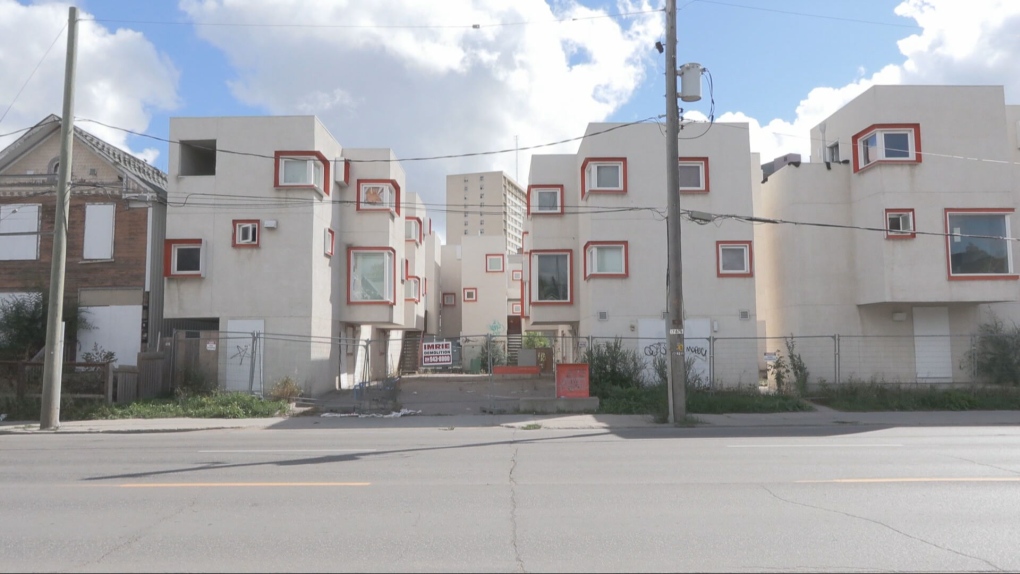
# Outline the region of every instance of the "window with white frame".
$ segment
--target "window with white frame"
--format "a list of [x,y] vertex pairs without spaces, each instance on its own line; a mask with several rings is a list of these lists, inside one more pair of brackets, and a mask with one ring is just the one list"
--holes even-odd
[[886,217],[886,237],[892,239],[897,239],[912,238],[916,237],[916,233],[914,225],[914,209],[888,209],[885,211]]
[[513,281],[521,281],[522,279],[522,270],[513,270],[511,276]]
[[721,277],[752,277],[753,268],[751,241],[718,241],[717,245],[717,274]]
[[532,251],[533,287],[532,300],[536,303],[569,303],[571,299],[571,257],[570,252],[542,252]]
[[504,268],[504,256],[501,254],[486,254],[485,258],[486,264],[486,272],[490,273],[503,272]]
[[395,186],[392,182],[386,181],[373,181],[369,182],[360,182],[358,193],[357,210],[378,210],[399,212],[398,207],[398,194]]
[[442,304],[447,307],[451,307],[456,305],[456,294],[454,293],[447,292],[442,294]]
[[352,248],[350,252],[349,265],[350,289],[350,302],[373,303],[394,303],[394,252],[389,249],[362,249]]
[[859,170],[877,162],[919,162],[919,124],[879,124],[868,128],[854,136],[854,152],[857,158],[855,169]]
[[628,247],[627,242],[591,242],[585,246],[586,256],[586,278],[594,276],[611,277],[626,277],[628,273]]
[[319,158],[307,156],[292,156],[282,155],[279,160],[279,186],[283,187],[292,186],[313,186],[321,190],[325,190],[324,181],[324,164]]
[[626,192],[626,164],[624,159],[590,158],[584,161],[582,173],[585,183],[583,192]]
[[465,303],[468,302],[476,302],[478,298],[477,288],[464,288],[463,290],[462,299]]
[[164,277],[204,277],[204,262],[205,242],[201,239],[166,239],[164,246]]
[[0,260],[37,260],[39,256],[40,228],[40,204],[10,204],[0,206]]
[[419,219],[415,218],[409,218],[405,220],[405,240],[414,241],[420,243],[421,239],[421,223]]
[[708,158],[685,158],[681,157],[678,163],[678,189],[682,192],[705,192],[709,191],[708,182]]
[[992,210],[985,212],[946,210],[947,240],[947,249],[949,260],[950,278],[976,278],[1009,275],[1013,274],[1010,240],[1009,212]]
[[419,278],[414,276],[409,276],[404,283],[404,295],[405,301],[412,301],[416,302],[420,301],[420,288],[421,284]]
[[518,316],[522,314],[522,308],[521,303],[512,303],[511,306],[511,315],[518,315]]
[[258,247],[260,244],[260,220],[233,220],[233,230],[232,243],[234,247]]
[[529,205],[531,214],[563,214],[563,186],[548,186],[546,187],[532,187],[529,192],[530,194],[530,201]]
[[85,220],[83,244],[83,260],[109,260],[113,258],[115,229],[116,204],[85,204]]

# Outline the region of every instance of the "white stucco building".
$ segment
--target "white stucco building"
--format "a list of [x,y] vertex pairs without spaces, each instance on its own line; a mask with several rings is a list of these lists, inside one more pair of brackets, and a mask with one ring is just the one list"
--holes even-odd
[[[183,330],[216,330],[218,343],[201,345],[198,353],[211,353],[220,386],[230,390],[249,390],[254,375],[266,389],[282,377],[291,376],[310,396],[395,374],[404,331],[420,332],[426,328],[428,280],[435,281],[437,271],[430,222],[418,198],[408,191],[402,168],[389,149],[344,149],[314,116],[259,117],[171,118],[171,139],[181,144],[171,146],[165,266],[167,324]],[[250,332],[264,333],[260,349],[246,347]]]
[[1005,105],[1001,86],[873,86],[812,129],[812,161],[780,168],[761,186],[757,214],[764,218],[836,225],[840,228],[782,224],[756,226],[759,309],[767,318],[768,335],[839,335],[836,365],[823,348],[809,358],[816,366],[812,382],[833,377],[894,382],[949,382],[974,380],[963,359],[980,322],[995,314],[1004,319],[1018,318],[1015,232],[1018,197],[1017,163],[1020,159],[1017,129],[1020,107]]
[[[641,349],[665,341],[666,284],[667,270],[665,137],[657,124],[629,125],[601,123],[590,124],[576,154],[535,155],[532,159],[528,189],[528,218],[524,241],[523,313],[527,323],[524,329],[556,329],[577,339],[591,337],[605,340],[620,336],[629,347]],[[723,361],[716,361],[711,371],[717,385],[757,384],[759,373],[755,287],[757,265],[751,224],[722,218],[711,225],[682,224],[682,252],[688,353],[697,358],[696,369],[707,377],[712,359],[708,351],[708,336],[748,337],[728,344]],[[751,213],[752,207],[753,169],[746,124],[686,125],[679,140],[680,202],[682,209],[715,213]],[[571,361],[578,348],[561,349],[561,359]]]

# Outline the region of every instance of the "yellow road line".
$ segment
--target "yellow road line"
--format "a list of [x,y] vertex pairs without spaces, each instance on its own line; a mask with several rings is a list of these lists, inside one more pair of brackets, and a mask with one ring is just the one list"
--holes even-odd
[[850,479],[812,480],[804,480],[794,481],[797,483],[913,483],[936,482],[1020,482],[1020,477],[969,477],[947,478],[933,478],[914,477],[910,478],[872,478]]
[[364,482],[236,482],[232,483],[132,483],[116,485],[110,485],[122,488],[189,488],[200,487],[204,488],[213,487],[327,487],[350,486],[368,486],[372,483]]

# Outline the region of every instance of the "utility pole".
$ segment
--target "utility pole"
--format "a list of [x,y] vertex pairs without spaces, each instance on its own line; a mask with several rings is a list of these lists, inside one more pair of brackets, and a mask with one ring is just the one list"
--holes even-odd
[[680,119],[679,115],[677,85],[677,19],[676,0],[666,0],[666,108],[666,123],[667,209],[668,309],[669,391],[669,421],[675,424],[686,417],[686,380],[684,342],[684,313],[682,285],[681,222],[681,212],[679,202],[679,155],[678,144]]
[[70,181],[72,158],[74,114],[73,110],[76,63],[78,9],[72,5],[69,10],[67,51],[66,55],[59,165],[49,294],[40,422],[40,429],[55,430],[59,427],[59,417],[63,360],[62,354],[64,333],[62,324],[68,218],[70,198]]

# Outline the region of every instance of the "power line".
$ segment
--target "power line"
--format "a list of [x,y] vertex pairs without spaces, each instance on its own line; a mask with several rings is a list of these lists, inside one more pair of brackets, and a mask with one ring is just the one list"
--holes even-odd
[[523,26],[577,22],[599,19],[613,19],[637,16],[664,11],[661,9],[651,9],[647,10],[562,18],[547,20],[460,24],[329,24],[315,23],[251,23],[229,22],[201,22],[111,19],[101,18],[89,18],[84,20],[106,23],[172,25],[219,27],[285,28],[364,29],[472,29]]
[[[12,108],[21,94],[52,49],[63,34],[68,24],[65,23],[47,49],[14,97],[14,98],[0,117],[0,124]],[[2,134],[1,137],[12,134]],[[18,133],[17,131],[11,133]]]

